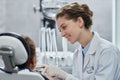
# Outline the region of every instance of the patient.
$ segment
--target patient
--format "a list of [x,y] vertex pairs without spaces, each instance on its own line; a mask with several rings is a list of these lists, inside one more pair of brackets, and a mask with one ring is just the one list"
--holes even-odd
[[[14,55],[14,60],[17,60],[13,62],[16,64],[14,65],[18,67],[19,72],[18,73],[26,71],[24,72],[33,72],[36,66],[36,49],[35,45],[33,41],[29,36],[23,35],[22,36],[18,34],[8,33],[4,33],[0,34],[1,47],[3,45],[4,45],[8,46],[7,45],[11,46],[15,49],[17,49],[17,50],[13,51],[17,53],[16,56],[17,54],[16,59]],[[19,47],[16,42],[20,42],[22,42],[24,46],[25,47],[21,49],[17,48],[22,46],[19,45]],[[25,54],[27,53],[28,54],[27,59],[26,56],[26,55],[22,55],[22,53]],[[47,78],[43,76],[45,80],[49,80]],[[21,41],[17,41],[16,39],[20,40]],[[7,43],[2,43],[5,41]],[[3,71],[2,67],[1,70]],[[21,51],[21,52],[18,51],[22,50]],[[23,58],[24,56],[25,56],[25,58]],[[16,41],[15,43],[14,40]],[[6,72],[5,69],[4,71]],[[13,46],[14,44],[14,48]],[[20,55],[21,53],[21,57]],[[27,51],[24,51],[25,50]],[[23,60],[24,59],[26,60]],[[21,61],[23,62],[20,62]]]
[[[18,65],[19,69],[22,70],[26,70],[33,71],[36,65],[36,52],[34,43],[30,37],[22,35],[23,39],[25,40],[28,45],[29,46],[31,55],[30,56],[27,61],[27,62],[22,65]],[[49,76],[49,80],[62,80],[60,79],[59,79],[55,77],[54,78],[50,77]],[[45,76],[41,75],[43,76],[45,80],[48,80]]]
[[28,45],[30,54],[29,55],[28,59],[24,64],[20,65],[18,65],[20,72],[22,70],[26,70],[33,71],[36,65],[36,54],[35,45],[33,41],[30,37],[23,35],[22,36],[22,37],[26,42]]
[[[19,70],[21,71],[25,70],[23,71],[31,71],[29,72],[34,71],[36,64],[36,50],[35,45],[32,39],[28,36],[22,35],[22,37],[26,42],[28,44],[29,50],[30,53],[27,61],[25,61],[27,62],[21,65],[18,65]],[[48,80],[45,76],[41,75],[43,76],[45,80]]]

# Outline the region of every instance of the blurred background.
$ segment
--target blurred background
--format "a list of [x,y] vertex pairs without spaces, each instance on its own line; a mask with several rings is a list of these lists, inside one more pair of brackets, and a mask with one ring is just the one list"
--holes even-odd
[[[53,19],[49,18],[49,16],[51,17],[55,13],[59,7],[65,4],[73,2],[73,0],[0,0],[0,33],[3,32],[17,32],[17,33],[29,35],[34,41],[36,45],[36,46],[40,48],[40,50],[42,49],[42,45],[40,45],[44,43],[46,44],[48,42],[41,42],[42,37],[41,28],[44,27],[48,27],[48,23],[52,29],[55,29],[55,39],[56,43],[57,51],[63,51],[63,47],[62,45],[63,43],[67,44],[67,50],[73,52],[76,47],[77,47],[78,43],[76,43],[73,45],[72,45],[68,42],[65,40],[61,38],[60,33],[57,28],[57,26]],[[118,30],[120,30],[118,26],[120,23],[118,23],[120,18],[119,19],[120,15],[118,15],[120,12],[118,8],[120,3],[120,1],[118,0],[79,0],[74,0],[75,3],[75,1],[78,2],[87,3],[91,10],[93,10],[94,13],[93,18],[93,30],[96,30],[101,36],[117,45],[120,49],[120,41],[119,43],[120,38],[118,35],[120,31]],[[45,17],[47,14],[48,18],[46,17]],[[45,13],[46,15],[44,15]],[[53,32],[54,34],[54,31]]]
[[[73,44],[73,45],[69,43],[66,39],[61,37],[60,33],[58,30],[57,25],[55,21],[55,17],[54,17],[57,10],[62,6],[69,3],[74,2],[79,2],[86,3],[90,8],[93,12],[93,24],[92,29],[96,31],[100,34],[100,36],[108,40],[114,44],[120,49],[120,38],[118,34],[120,34],[120,26],[119,28],[120,22],[119,24],[120,18],[120,8],[119,10],[120,4],[120,0],[73,0],[75,1],[71,0],[0,0],[0,33],[5,32],[14,32],[27,35],[31,37],[35,43],[37,52],[37,63],[39,64],[43,62],[44,63],[60,66],[65,68],[62,69],[69,71],[67,72],[71,72],[72,62],[72,54],[78,45],[78,43]],[[66,68],[67,65],[67,70]],[[41,56],[42,54],[42,58]]]

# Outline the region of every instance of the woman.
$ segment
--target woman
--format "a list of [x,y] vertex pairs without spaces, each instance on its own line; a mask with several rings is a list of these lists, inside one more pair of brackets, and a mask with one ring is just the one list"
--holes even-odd
[[51,66],[43,65],[41,69],[42,73],[46,76],[52,77],[54,76],[62,79],[63,80],[120,80],[120,62],[119,60],[120,54],[119,50],[112,45],[112,43],[100,37],[98,33],[93,31],[91,31],[92,19],[93,13],[86,4],[80,4],[75,2],[64,6],[60,9],[56,15],[56,20],[60,31],[62,36],[63,37],[68,38],[66,39],[72,43],[79,42],[80,46],[77,48],[73,57],[73,71],[72,75],[65,72],[53,66]]

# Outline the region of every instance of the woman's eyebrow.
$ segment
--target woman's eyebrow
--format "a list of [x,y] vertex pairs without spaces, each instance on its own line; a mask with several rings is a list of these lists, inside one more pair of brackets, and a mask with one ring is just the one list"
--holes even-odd
[[64,24],[63,22],[58,29],[60,29]]
[[59,26],[61,27],[65,24],[63,23]]

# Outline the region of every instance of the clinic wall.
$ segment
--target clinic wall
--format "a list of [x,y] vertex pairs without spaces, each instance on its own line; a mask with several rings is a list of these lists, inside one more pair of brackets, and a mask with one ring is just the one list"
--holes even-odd
[[115,30],[115,43],[120,50],[120,8],[119,10],[120,4],[120,0],[116,0],[116,7],[115,5],[116,9],[116,17],[115,15],[116,20],[115,25],[116,23]]
[[39,32],[40,22],[40,14],[38,13],[34,13],[33,8],[34,3],[35,5],[39,6],[39,0],[0,0],[0,11],[1,9],[0,16],[0,32],[16,32],[22,34],[29,35],[34,41],[37,47],[38,41]]
[[5,17],[6,13],[5,4],[6,1],[4,0],[0,0],[0,32],[4,32],[6,27],[5,26]]
[[[33,5],[39,6],[39,0],[0,0],[0,32],[4,32],[9,31],[17,32],[17,33],[29,35],[34,41],[37,47],[38,45],[39,47],[39,29],[41,26],[40,20],[42,16],[39,12],[34,13],[33,9]],[[93,11],[94,12],[93,21],[93,30],[95,30],[103,37],[108,40],[112,42],[112,0],[74,0],[74,1],[87,3]],[[61,42],[62,44],[60,33],[56,27],[57,35],[56,33],[57,39],[58,50],[60,51],[64,50],[62,48]],[[78,44],[78,43],[73,44],[75,45],[71,45],[68,41],[68,50],[70,51],[74,51],[74,50]],[[73,2],[73,0],[66,0],[69,2]]]

